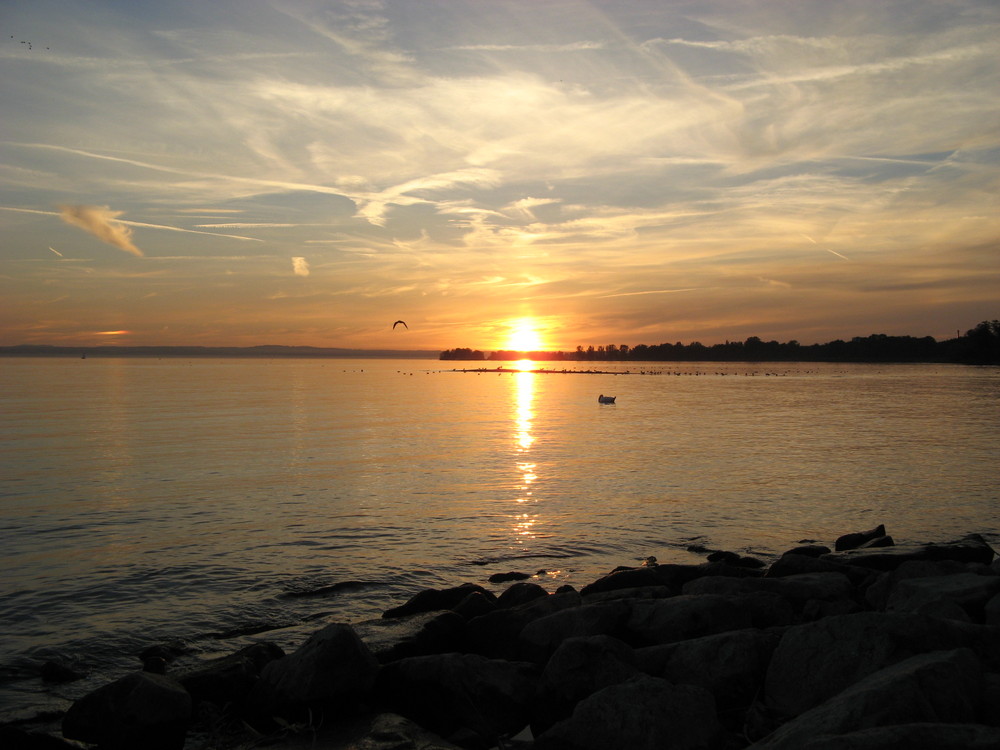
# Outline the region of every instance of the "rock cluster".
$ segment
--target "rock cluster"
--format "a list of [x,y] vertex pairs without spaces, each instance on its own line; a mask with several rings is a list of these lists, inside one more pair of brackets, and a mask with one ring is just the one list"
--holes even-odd
[[[527,579],[514,583],[499,596],[476,584],[422,592],[373,621],[328,625],[287,656],[274,644],[261,643],[193,671],[131,674],[75,702],[63,720],[64,737],[111,748],[184,748],[186,733],[203,732],[207,715],[218,725],[249,725],[273,747],[359,748],[533,748],[537,750],[673,748],[677,750],[799,750],[1000,747],[1000,564],[989,545],[976,536],[945,544],[894,544],[883,527],[838,538],[833,549],[813,543],[794,548],[769,564],[727,553],[699,565],[655,564],[617,570],[578,591],[565,587],[552,594]],[[211,746],[250,746],[244,729]]]

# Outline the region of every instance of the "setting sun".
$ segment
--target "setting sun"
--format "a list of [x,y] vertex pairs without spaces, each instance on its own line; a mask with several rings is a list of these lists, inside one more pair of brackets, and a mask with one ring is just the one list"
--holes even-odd
[[516,351],[523,352],[539,351],[543,350],[545,345],[536,320],[532,318],[520,318],[508,322],[509,332],[507,337],[506,348]]

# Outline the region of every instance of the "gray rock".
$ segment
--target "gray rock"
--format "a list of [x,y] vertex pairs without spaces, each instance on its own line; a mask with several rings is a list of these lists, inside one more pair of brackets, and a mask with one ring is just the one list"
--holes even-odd
[[523,581],[531,578],[531,575],[523,572],[510,571],[505,573],[498,573],[490,575],[488,579],[490,583],[501,583],[513,581]]
[[836,540],[835,545],[835,550],[839,551],[859,548],[866,542],[876,538],[885,536],[885,526],[880,523],[877,527],[863,532],[856,532],[843,535]]
[[578,704],[571,717],[558,723],[535,739],[534,750],[607,750],[611,748],[627,748],[631,750],[713,750],[722,746],[723,733],[716,717],[714,702],[710,693],[702,688],[689,685],[673,685],[665,681],[643,675],[598,691]]
[[285,655],[281,648],[271,642],[261,642],[241,649],[235,653],[173,675],[188,692],[196,703],[200,701],[209,701],[220,706],[228,704],[242,704],[247,700],[259,678],[260,673],[268,663]]
[[879,573],[874,581],[866,588],[864,596],[866,601],[871,608],[878,610],[885,610],[888,599],[892,590],[899,581],[910,578],[922,578],[955,574],[969,572],[964,564],[954,561],[907,560],[893,570]]
[[894,538],[888,535],[877,537],[870,539],[859,545],[858,549],[869,549],[895,546]]
[[522,654],[530,661],[541,664],[548,660],[549,657],[567,638],[598,635],[613,635],[619,632],[631,612],[630,604],[632,600],[614,600],[607,602],[583,605],[569,609],[565,609],[527,623],[520,632],[519,639]]
[[983,704],[983,711],[980,717],[980,722],[992,727],[1000,728],[1000,673],[994,672],[990,672],[984,675]]
[[968,625],[916,615],[863,613],[831,617],[786,629],[772,657],[765,681],[765,700],[767,708],[780,719],[796,716],[820,704],[876,671],[918,654],[970,646],[987,659],[991,658],[990,649],[996,649],[998,631],[980,626]]
[[539,681],[532,725],[536,737],[557,722],[568,717],[577,703],[602,688],[623,682],[641,673],[636,664],[636,656],[632,649],[619,640],[608,636],[593,636],[567,639],[556,650],[545,666]]
[[803,555],[789,552],[771,564],[764,576],[770,578],[777,578],[809,573],[840,573],[844,575],[855,585],[860,585],[866,582],[873,574],[871,570],[864,568],[822,559],[817,555]]
[[739,609],[749,614],[751,626],[755,628],[768,628],[788,626],[796,622],[796,610],[792,603],[784,597],[776,593],[760,591],[755,591],[742,594],[727,596]]
[[904,544],[878,549],[854,549],[823,555],[821,559],[885,571],[895,569],[908,560],[925,560],[936,561],[947,560],[988,565],[993,561],[995,554],[991,547],[978,535],[971,535],[957,541],[940,544]]
[[777,578],[764,577],[739,579],[724,577],[708,577],[699,579],[686,584],[683,589],[684,594],[700,594],[737,595],[759,591],[777,594],[787,599],[799,608],[812,599],[827,601],[850,599],[854,594],[854,588],[848,578],[843,574],[834,572],[820,572],[794,575]]
[[336,623],[327,626],[312,636],[292,654],[271,662],[265,666],[251,696],[253,704],[267,715],[296,716],[304,708],[323,715],[344,713],[346,708],[367,697],[373,686],[378,666],[377,660],[350,625]]
[[978,575],[971,573],[953,575],[918,578],[908,578],[897,581],[888,598],[886,605],[886,612],[918,612],[930,605],[946,602],[957,604],[967,615],[966,619],[971,618],[980,622],[984,620],[985,606],[990,599],[1000,593],[1000,577]]
[[192,715],[192,703],[190,695],[173,678],[144,672],[135,672],[100,688],[73,703],[63,718],[62,731],[65,738],[99,744],[108,750],[130,750],[139,747],[155,750],[173,750],[183,748],[186,730]]
[[430,611],[450,609],[464,600],[470,593],[477,592],[489,598],[495,599],[495,595],[488,590],[476,584],[466,583],[459,586],[443,589],[426,589],[418,593],[402,605],[385,611],[382,616],[386,618],[400,617]]
[[807,742],[824,735],[841,735],[876,727],[919,722],[975,723],[981,697],[982,671],[976,656],[966,649],[917,655],[874,673],[822,704],[802,714],[753,746],[754,750],[800,750]]
[[360,621],[352,624],[355,632],[380,662],[392,660],[381,656],[394,649],[400,642],[412,641],[423,629],[427,623],[440,615],[441,611],[431,611],[395,618],[383,618]]
[[609,601],[617,599],[639,599],[668,598],[680,593],[673,588],[663,585],[632,588],[617,589],[599,592],[593,592],[586,595],[584,599],[588,604]]
[[645,646],[669,643],[749,627],[751,622],[749,613],[737,606],[730,597],[707,595],[683,595],[666,599],[629,600],[630,610],[620,632],[624,640],[636,646]]
[[516,733],[528,723],[538,677],[537,671],[531,664],[489,659],[478,655],[452,653],[404,659],[384,666],[378,676],[376,692],[379,699],[387,708],[463,747],[489,747],[495,745],[499,737]]
[[984,616],[986,624],[994,626],[1000,626],[1000,594],[999,594],[992,597],[986,604],[984,608]]
[[746,629],[712,635],[671,644],[638,649],[635,653],[637,662],[645,672],[673,683],[696,685],[711,691],[720,710],[749,706],[762,687],[770,659],[780,639],[779,633],[750,629]]
[[452,607],[450,611],[456,613],[466,620],[470,620],[489,613],[497,609],[498,603],[495,598],[489,598],[480,592],[476,591],[471,593],[460,602]]
[[665,585],[678,590],[686,583],[704,577],[712,577],[719,576],[741,578],[748,577],[759,577],[763,572],[759,569],[720,561],[696,565],[674,564],[663,564],[618,570],[586,586],[581,590],[581,594],[585,595],[618,589]]
[[661,586],[666,583],[665,576],[660,570],[661,566],[645,566],[615,571],[583,587],[581,594],[585,596],[589,594],[621,589],[651,586]]
[[581,602],[580,594],[575,591],[566,591],[535,600],[515,607],[497,610],[469,621],[466,631],[466,650],[493,658],[502,658],[515,659],[519,657],[519,636],[525,626],[530,622],[563,610],[579,606]]
[[512,585],[505,590],[499,597],[497,603],[498,607],[503,608],[508,608],[526,604],[534,600],[547,597],[549,594],[543,587],[536,583],[520,582]]
[[815,544],[799,545],[783,553],[781,557],[791,554],[816,558],[824,554],[830,553],[832,550],[828,547],[824,545]]
[[914,723],[876,727],[838,735],[824,735],[813,738],[804,738],[798,750],[995,750],[1000,747],[1000,730],[975,724],[933,723]]

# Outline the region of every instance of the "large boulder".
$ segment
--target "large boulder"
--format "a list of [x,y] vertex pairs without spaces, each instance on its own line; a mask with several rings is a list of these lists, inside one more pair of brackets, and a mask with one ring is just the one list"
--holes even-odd
[[186,730],[192,716],[192,700],[187,691],[172,678],[146,672],[135,672],[100,688],[74,702],[63,718],[62,731],[65,738],[99,744],[107,750],[132,750],[139,747],[155,750],[178,750],[184,746]]
[[769,711],[780,719],[796,716],[816,706],[877,671],[918,654],[940,650],[968,647],[975,649],[987,660],[992,660],[998,645],[997,630],[989,628],[941,620],[924,616],[864,612],[850,615],[835,616],[789,628],[784,633],[770,661],[765,682],[765,702]]
[[376,689],[377,698],[388,710],[406,717],[456,744],[469,748],[484,748],[496,745],[498,738],[516,733],[528,723],[538,677],[536,669],[531,664],[489,659],[479,655],[451,653],[403,659],[384,666],[379,673]]
[[524,627],[530,622],[566,609],[577,607],[581,604],[580,594],[574,590],[561,593],[557,593],[509,608],[500,609],[469,620],[466,632],[466,650],[493,658],[516,659],[519,655],[519,636]]
[[557,722],[568,717],[577,703],[602,688],[623,682],[642,673],[636,665],[636,656],[632,649],[621,641],[609,636],[592,636],[567,639],[558,647],[545,666],[539,681],[532,725],[532,729],[537,736]]
[[[809,573],[840,573],[844,575],[855,585],[861,585],[874,575],[872,570],[819,558],[823,553],[815,555],[807,555],[790,552],[784,554],[770,565],[765,574],[769,578],[777,578]],[[829,552],[828,548],[823,548]]]
[[711,635],[670,644],[637,649],[634,656],[643,671],[673,683],[696,685],[707,689],[712,693],[720,710],[749,706],[762,688],[770,659],[780,639],[779,633],[752,629],[745,629]]
[[630,588],[616,589],[588,594],[585,598],[586,603],[591,604],[619,599],[660,599],[667,598],[677,595],[679,591],[664,585],[656,585]]
[[678,591],[686,583],[704,577],[713,577],[717,576],[741,578],[748,577],[758,577],[763,574],[760,569],[742,564],[733,564],[723,561],[695,565],[670,563],[617,570],[586,586],[580,591],[583,596],[618,589],[654,586],[667,586]]
[[299,716],[303,709],[324,715],[344,714],[369,695],[373,686],[378,666],[377,660],[350,625],[334,623],[317,632],[292,654],[269,663],[264,667],[251,699],[256,709],[266,716]]
[[804,738],[797,750],[995,750],[1000,747],[1000,729],[975,724],[929,723],[900,724],[870,728],[842,734],[832,735],[826,734],[811,738]]
[[200,701],[208,701],[220,706],[230,704],[241,705],[249,698],[263,668],[270,662],[285,656],[283,650],[272,642],[260,642],[243,648],[234,653],[178,673],[175,677],[188,692],[196,703]]
[[866,531],[849,533],[841,536],[835,541],[835,551],[856,549],[868,542],[886,535],[884,524],[880,524],[876,527]]
[[627,617],[623,623],[620,631],[623,639],[635,646],[645,646],[669,643],[749,627],[751,623],[749,612],[739,607],[731,598],[712,595],[682,595],[666,599],[633,600]]
[[890,593],[885,608],[887,612],[920,612],[930,606],[936,606],[942,603],[951,603],[959,606],[969,618],[979,622],[984,622],[985,606],[990,599],[1000,593],[1000,576],[961,573],[956,575],[939,576],[924,578],[909,578],[898,581]]
[[824,554],[829,554],[832,550],[825,545],[813,543],[808,543],[786,550],[781,556],[792,555],[806,556],[816,558]]
[[899,581],[911,578],[923,578],[957,574],[969,572],[965,564],[954,561],[907,560],[893,570],[877,573],[877,577],[865,588],[864,597],[867,603],[872,609],[885,610],[890,594]]
[[753,746],[754,750],[800,750],[806,742],[822,735],[840,735],[875,727],[918,722],[975,723],[981,702],[982,671],[976,656],[968,648],[917,655],[872,674],[824,703],[802,714]]
[[535,739],[533,750],[606,750],[610,748],[628,748],[632,750],[711,750],[722,747],[724,735],[716,716],[714,702],[708,690],[690,685],[674,685],[664,680],[642,675],[598,691],[578,704],[571,717],[558,723]]
[[452,606],[449,611],[456,613],[466,620],[470,620],[474,618],[491,612],[497,609],[499,601],[495,598],[490,598],[477,590],[469,594],[456,605]]
[[708,577],[699,579],[686,584],[683,589],[684,594],[711,594],[732,596],[753,592],[767,592],[777,594],[787,599],[799,610],[810,600],[830,601],[849,600],[854,596],[854,588],[847,576],[837,572],[817,572],[780,577],[746,578]]
[[787,598],[772,592],[755,591],[741,594],[727,596],[739,609],[749,614],[751,626],[755,628],[767,628],[788,626],[798,621],[797,617],[796,608]]
[[426,589],[419,592],[403,604],[385,611],[382,616],[386,618],[400,617],[430,611],[450,609],[460,603],[471,593],[477,592],[489,599],[496,600],[495,595],[490,591],[477,584],[466,583],[458,586],[442,589]]
[[499,597],[497,601],[498,608],[509,608],[519,606],[540,598],[544,598],[549,595],[547,591],[537,583],[523,582],[515,583],[507,588]]
[[573,637],[617,634],[631,613],[630,600],[615,600],[594,604],[587,604],[572,608],[558,611],[527,623],[520,632],[519,641],[521,652],[527,660],[541,664],[545,662],[564,640]]
[[949,560],[968,563],[978,563],[988,565],[993,561],[995,554],[992,548],[979,535],[970,535],[960,540],[940,544],[930,543],[926,544],[916,543],[901,544],[891,547],[868,549],[854,549],[834,552],[821,557],[821,559],[883,571],[894,570],[908,560],[927,560],[934,561]]
[[[381,664],[407,657],[459,650],[458,646],[464,641],[466,623],[464,618],[456,612],[435,610],[396,618],[382,618],[363,621],[352,625],[357,634]],[[470,597],[480,596],[471,593]]]
[[643,566],[615,571],[583,587],[581,593],[584,597],[589,594],[598,593],[620,589],[637,588],[652,586],[665,586],[667,566]]
[[984,614],[985,624],[993,626],[1000,626],[1000,593],[990,599],[986,604],[984,608]]

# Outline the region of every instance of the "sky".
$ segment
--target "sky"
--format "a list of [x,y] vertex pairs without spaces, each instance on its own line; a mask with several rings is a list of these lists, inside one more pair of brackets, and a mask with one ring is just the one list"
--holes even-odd
[[808,344],[879,333],[950,338],[1000,314],[1000,1],[988,0],[217,0],[0,0],[0,345],[297,345],[377,349],[547,349],[759,338]]

